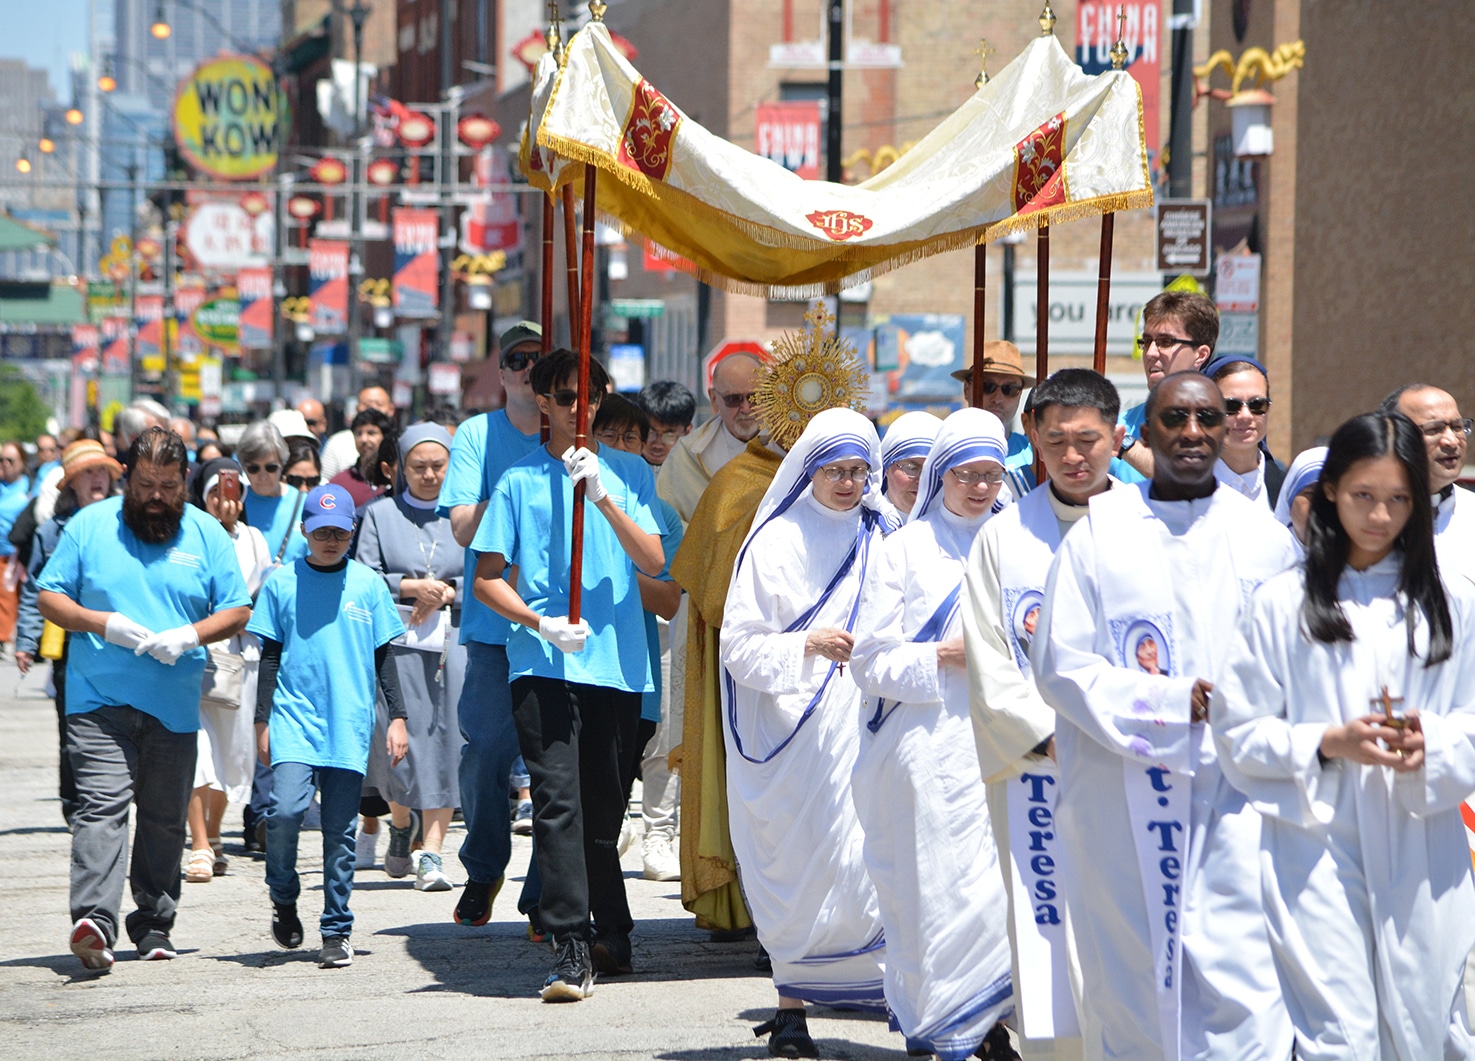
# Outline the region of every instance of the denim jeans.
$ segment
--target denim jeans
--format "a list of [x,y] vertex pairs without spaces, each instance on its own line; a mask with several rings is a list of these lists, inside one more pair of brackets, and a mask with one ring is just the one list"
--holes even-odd
[[320,926],[323,937],[351,935],[354,918],[348,906],[353,884],[357,816],[364,774],[339,768],[315,767],[299,763],[281,762],[274,765],[274,797],[267,819],[265,878],[273,903],[296,904],[300,891],[300,879],[296,868],[299,837],[305,813],[316,788],[320,795],[324,905]]
[[78,806],[73,818],[70,882],[71,920],[87,917],[96,922],[112,945],[117,941],[128,839],[129,805],[137,804],[137,817],[132,857],[127,874],[137,909],[126,918],[127,935],[136,943],[152,930],[170,932],[175,919],[181,887],[180,859],[185,843],[186,811],[195,773],[197,733],[173,733],[153,716],[129,706],[108,706],[68,716],[68,752],[77,789]]
[[624,811],[621,767],[629,755],[640,713],[640,694],[541,677],[521,677],[512,684],[514,712],[531,781],[535,850],[542,887],[539,905],[543,922],[556,941],[590,938],[590,914],[601,933],[630,931],[632,924],[617,847]]
[[458,856],[471,879],[492,884],[504,875],[511,855],[511,827],[508,798],[509,777],[519,753],[518,734],[514,725],[505,646],[469,641],[465,676],[457,709],[460,730],[464,740],[459,767],[460,800],[466,835]]

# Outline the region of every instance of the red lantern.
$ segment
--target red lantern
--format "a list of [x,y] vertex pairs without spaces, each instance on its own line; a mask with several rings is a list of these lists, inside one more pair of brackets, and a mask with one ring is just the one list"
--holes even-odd
[[374,161],[369,164],[366,171],[366,176],[369,183],[382,187],[392,185],[397,179],[399,175],[399,167],[397,163],[387,158],[382,158]]
[[287,204],[288,213],[294,218],[300,221],[306,221],[317,215],[320,210],[320,204],[314,199],[308,196],[298,195],[290,198]]
[[331,157],[324,157],[314,164],[309,172],[313,180],[319,183],[327,185],[335,185],[343,183],[347,177],[347,168],[341,160]]
[[240,207],[252,218],[258,217],[268,209],[270,203],[264,193],[257,191],[246,193],[239,201]]
[[429,117],[419,112],[410,111],[400,119],[397,131],[398,136],[402,144],[411,148],[420,148],[429,143],[435,137],[435,124]]
[[479,150],[495,140],[501,135],[502,129],[497,122],[479,114],[462,117],[457,126],[459,139],[471,148]]

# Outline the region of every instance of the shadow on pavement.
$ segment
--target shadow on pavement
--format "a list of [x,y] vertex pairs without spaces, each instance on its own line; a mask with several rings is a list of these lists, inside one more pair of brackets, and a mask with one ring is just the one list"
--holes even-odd
[[[207,956],[209,960],[236,964],[248,968],[274,968],[299,962],[317,965],[318,947],[305,943],[303,947],[288,951],[279,949],[249,953],[214,955]],[[354,949],[355,959],[371,956],[373,952],[355,944]]]

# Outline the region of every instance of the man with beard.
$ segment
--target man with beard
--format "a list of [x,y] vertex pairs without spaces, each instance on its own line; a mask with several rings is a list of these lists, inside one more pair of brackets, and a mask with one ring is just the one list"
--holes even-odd
[[185,503],[186,448],[177,434],[153,426],[136,437],[127,456],[130,473],[124,495],[92,504],[72,518],[39,581],[38,608],[43,616],[71,633],[67,674],[68,750],[77,784],[78,807],[73,820],[70,901],[73,923],[69,947],[89,970],[109,970],[118,933],[131,803],[138,805],[135,845],[129,876],[136,907],[125,925],[142,961],[176,957],[170,938],[180,891],[179,861],[185,838],[186,811],[194,777],[201,685],[207,654],[202,646],[240,633],[250,617],[250,603],[231,540],[215,519]]

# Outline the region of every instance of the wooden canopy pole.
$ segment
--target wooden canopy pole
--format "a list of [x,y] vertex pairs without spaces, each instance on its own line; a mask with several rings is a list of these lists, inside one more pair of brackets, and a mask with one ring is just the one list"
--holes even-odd
[[982,378],[985,358],[986,261],[988,244],[980,242],[975,246],[974,325],[973,355],[969,391],[969,404],[976,409],[983,406]]
[[[554,326],[553,307],[554,231],[555,222],[553,198],[551,193],[544,196],[543,203],[541,236],[542,240],[541,281],[541,327],[540,356],[547,356],[551,351]],[[540,441],[545,444],[551,435],[547,416],[543,414],[540,418]]]
[[579,296],[580,292],[577,237],[573,189],[571,184],[566,184],[561,188],[563,220],[570,329],[570,344],[576,351],[579,347],[580,339],[579,329],[582,318]]
[[[595,203],[597,171],[593,165],[586,164],[584,178],[583,249],[581,307],[581,317],[577,325],[578,345],[578,368],[576,430],[575,448],[587,447],[590,415],[589,389],[595,261]],[[582,592],[585,484],[581,481],[574,488],[571,531],[571,552],[568,620],[571,624],[579,621]],[[571,186],[564,185],[571,200]]]
[[[1041,224],[1037,231],[1037,309],[1036,332],[1036,384],[1044,381],[1048,374],[1049,279],[1049,224]],[[1037,483],[1043,483],[1045,479],[1043,460],[1037,451],[1035,457],[1035,478]]]
[[1114,213],[1105,213],[1102,218],[1095,338],[1093,358],[1093,369],[1104,376],[1106,369],[1106,352],[1110,297],[1110,291],[1114,226]]

